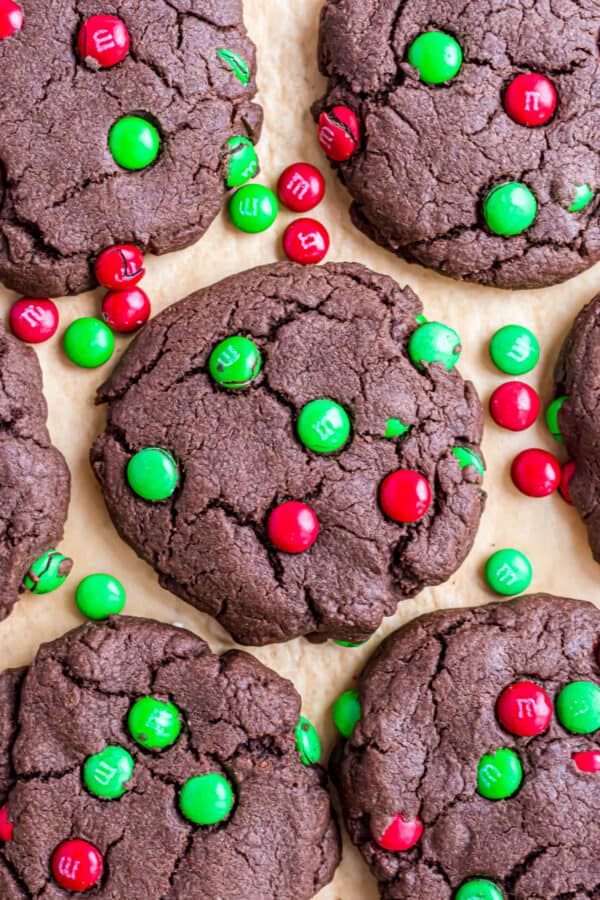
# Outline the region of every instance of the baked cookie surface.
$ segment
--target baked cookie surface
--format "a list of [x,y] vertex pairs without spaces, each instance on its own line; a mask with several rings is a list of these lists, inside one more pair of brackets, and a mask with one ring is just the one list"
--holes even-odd
[[[219,211],[226,189],[228,140],[237,136],[257,140],[263,118],[260,108],[251,102],[255,92],[255,52],[243,25],[241,0],[110,0],[99,5],[95,0],[79,0],[73,3],[30,0],[24,4],[24,25],[10,37],[0,40],[0,157],[4,174],[0,215],[0,277],[9,288],[37,296],[77,293],[94,286],[93,259],[112,244],[134,243],[144,251],[163,253],[185,247],[203,234]],[[116,42],[109,27],[89,25],[98,14],[122,20],[130,41],[128,52],[119,63],[102,68],[91,54],[101,55]],[[140,169],[126,169],[122,163],[133,148],[142,155]],[[78,47],[81,27],[89,28],[82,48]],[[115,132],[114,126],[133,117],[136,121]],[[108,144],[114,139],[117,157]]]
[[[362,715],[349,740],[334,752],[332,768],[341,795],[347,828],[377,878],[383,898],[433,900],[552,900],[596,898],[600,881],[600,835],[595,814],[600,797],[600,676],[597,652],[600,629],[600,610],[588,603],[545,595],[535,595],[485,607],[436,612],[416,619],[385,640],[360,676],[357,687]],[[384,849],[383,844],[398,847],[403,838],[408,850]]]
[[[308,634],[353,641],[365,640],[401,600],[450,577],[471,548],[484,503],[481,456],[482,409],[473,386],[440,362],[415,366],[408,352],[422,306],[411,290],[354,263],[306,268],[285,262],[239,274],[171,306],[145,327],[97,398],[108,405],[107,430],[92,447],[91,459],[113,521],[123,538],[157,570],[162,585],[217,619],[242,644],[262,644]],[[159,448],[167,454],[165,465],[178,469],[170,495],[158,503],[146,500],[131,488],[131,466],[145,448]],[[429,504],[411,521],[386,517],[379,501],[385,477],[405,469],[429,495]],[[314,527],[309,546],[287,545],[282,520],[301,505],[300,521]],[[319,401],[325,401],[324,416],[309,419]],[[301,542],[304,533],[290,535]]]
[[[350,156],[339,163],[339,175],[353,198],[351,213],[354,223],[372,239],[403,257],[454,277],[506,288],[534,288],[560,282],[584,270],[600,258],[597,190],[600,186],[600,157],[595,136],[600,132],[599,55],[600,10],[595,0],[565,1],[557,7],[549,2],[501,4],[477,0],[461,3],[412,0],[399,4],[390,0],[329,0],[321,13],[319,68],[328,79],[327,95],[315,105],[316,116],[327,114],[325,143],[335,138]],[[360,140],[354,142],[347,121],[340,123],[339,105],[356,114]],[[502,192],[487,200],[493,189],[502,187]]]

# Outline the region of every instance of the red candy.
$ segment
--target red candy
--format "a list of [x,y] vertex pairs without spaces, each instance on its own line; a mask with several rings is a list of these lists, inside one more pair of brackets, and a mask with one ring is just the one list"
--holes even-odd
[[501,427],[514,431],[521,431],[531,426],[536,420],[540,410],[540,399],[536,391],[527,384],[517,381],[509,381],[499,386],[493,393],[490,399],[490,413],[494,421]]
[[572,758],[577,768],[581,771],[589,773],[593,773],[600,772],[600,750],[595,750],[591,751],[583,751],[572,754]]
[[380,502],[384,513],[392,520],[403,523],[409,523],[416,522],[424,516],[430,507],[432,499],[432,493],[429,483],[425,477],[416,471],[408,470],[398,470],[389,474],[381,484],[380,493]]
[[333,160],[340,162],[348,160],[357,149],[360,136],[360,131],[357,116],[346,106],[336,106],[331,111],[321,113],[318,126],[318,140],[328,157]]
[[124,22],[116,16],[103,14],[92,16],[85,20],[79,31],[77,42],[79,55],[89,64],[103,68],[111,67],[122,61],[129,51],[130,41],[128,30]]
[[284,170],[278,182],[278,196],[282,203],[288,208],[296,212],[306,212],[316,207],[322,200],[325,190],[324,178],[316,167],[305,163],[295,163]]
[[0,809],[0,841],[7,842],[12,841],[13,837],[14,826],[8,819],[8,804],[4,804]]
[[0,39],[8,38],[23,28],[24,17],[22,8],[12,0],[0,0]]
[[322,262],[329,249],[330,241],[327,229],[319,222],[310,218],[301,218],[290,224],[283,235],[283,248],[286,255],[292,261],[305,265]]
[[564,500],[569,504],[574,505],[570,495],[570,482],[576,471],[576,466],[575,462],[571,461],[566,463],[563,467],[560,480],[559,491]]
[[41,343],[52,337],[58,328],[59,320],[59,314],[56,306],[50,299],[21,298],[12,305],[9,316],[9,324],[14,335],[23,341],[30,343]]
[[121,291],[115,291],[107,294],[102,305],[102,319],[114,330],[120,332],[131,332],[142,326],[149,318],[151,310],[150,300],[145,292],[138,286]]
[[516,487],[525,494],[532,497],[544,497],[553,493],[559,486],[561,475],[560,463],[550,452],[533,448],[522,451],[514,460],[511,469],[511,477]]
[[103,859],[101,854],[91,843],[78,839],[65,841],[57,847],[52,858],[52,873],[59,886],[71,892],[82,892],[88,890],[98,883],[102,875],[103,869]]
[[409,821],[405,820],[401,814],[395,815],[383,834],[379,837],[373,836],[376,842],[385,849],[391,851],[405,851],[410,849],[416,845],[422,836],[423,830],[423,825],[421,821],[418,817]]
[[515,122],[530,127],[543,125],[551,119],[556,109],[557,101],[556,91],[551,81],[544,76],[537,73],[520,74],[510,83],[504,95],[504,107],[506,112]]
[[319,524],[316,514],[308,505],[295,501],[289,501],[281,504],[272,510],[268,519],[267,528],[269,540],[279,551],[295,554],[308,550],[315,542],[319,533]]
[[118,290],[128,287],[133,287],[139,283],[145,274],[143,254],[138,248],[133,245],[122,244],[109,247],[100,254],[95,263],[95,274],[98,281],[102,286],[112,290]]
[[533,736],[541,734],[549,727],[552,716],[552,702],[544,690],[533,682],[523,681],[511,685],[502,691],[497,704],[497,715],[502,726],[510,733],[519,736]]

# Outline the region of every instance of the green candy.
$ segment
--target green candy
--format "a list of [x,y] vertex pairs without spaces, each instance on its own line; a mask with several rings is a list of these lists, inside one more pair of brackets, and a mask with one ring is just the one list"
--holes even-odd
[[318,733],[315,728],[309,720],[301,716],[299,721],[295,729],[296,745],[302,763],[307,766],[319,763],[321,756],[321,745]]
[[247,387],[256,379],[261,370],[262,362],[260,351],[254,342],[244,337],[238,336],[232,336],[219,343],[213,350],[209,359],[209,372],[214,381],[221,386],[232,389],[238,389]]
[[523,553],[515,549],[507,548],[496,551],[488,558],[485,568],[485,578],[490,588],[498,594],[505,596],[512,596],[527,590],[531,583],[533,574],[531,563]]
[[538,205],[535,195],[526,185],[519,182],[507,182],[495,186],[488,194],[484,201],[483,212],[486,223],[492,233],[502,236],[514,236],[522,233],[532,225],[536,217]]
[[217,55],[233,72],[240,82],[244,85],[248,84],[250,77],[250,68],[244,59],[236,53],[229,49],[221,48],[216,51]]
[[113,158],[118,165],[127,170],[139,170],[147,167],[155,161],[159,153],[161,141],[157,128],[149,121],[138,116],[125,116],[119,120],[112,126],[109,136],[109,147]]
[[227,174],[226,183],[227,187],[238,187],[255,177],[258,171],[258,157],[254,145],[249,139],[242,136],[236,136],[229,139],[226,144],[226,151],[225,155],[227,168]]
[[229,814],[233,806],[234,798],[231,786],[225,777],[216,773],[210,773],[204,775],[191,778],[183,785],[179,795],[179,804],[182,814],[189,820],[197,824],[206,826],[215,824],[224,820]]
[[420,370],[424,363],[430,364],[436,362],[442,363],[449,372],[456,364],[460,356],[462,349],[458,333],[448,326],[437,322],[429,322],[420,326],[412,333],[409,343],[409,354],[412,361]]
[[23,581],[24,587],[32,593],[40,595],[54,591],[62,585],[71,571],[73,563],[71,559],[53,549],[48,551],[34,561],[25,575]]
[[180,712],[176,706],[170,702],[164,702],[150,696],[140,698],[131,708],[128,717],[128,728],[133,739],[142,746],[149,749],[164,749],[175,742],[179,736],[182,725]]
[[575,681],[566,685],[559,694],[556,701],[556,709],[558,718],[562,726],[570,732],[577,734],[590,734],[600,728],[600,687],[593,682],[585,681]]
[[490,341],[489,350],[492,361],[501,372],[513,375],[523,375],[533,370],[539,361],[540,353],[540,346],[535,334],[523,326],[512,324],[503,327],[496,331]]
[[63,347],[68,358],[77,365],[84,368],[96,368],[107,362],[114,352],[115,342],[114,336],[110,328],[99,319],[91,317],[81,317],[72,322],[65,331],[63,338]]
[[356,648],[364,645],[367,641],[357,642],[353,642],[333,639],[333,643],[339,646],[346,648]]
[[104,619],[111,615],[118,615],[123,610],[126,599],[126,593],[122,584],[111,575],[98,573],[87,576],[77,586],[75,598],[77,607],[81,613],[89,619],[98,620]]
[[486,754],[482,756],[478,764],[477,780],[478,792],[487,799],[496,800],[508,798],[516,792],[521,784],[523,776],[522,766],[519,758],[515,752],[509,749],[501,748],[493,754]]
[[504,900],[504,894],[494,883],[486,879],[475,879],[464,883],[459,889],[456,894],[455,900]]
[[409,431],[411,426],[404,424],[399,418],[388,418],[386,425],[385,438],[391,439],[405,435]]
[[138,451],[129,461],[126,472],[129,485],[135,494],[148,501],[157,502],[165,500],[172,496],[179,482],[179,471],[177,463],[173,455],[163,448],[149,447]]
[[107,746],[103,751],[87,758],[83,768],[83,778],[85,786],[90,793],[103,799],[116,799],[124,795],[127,791],[126,784],[132,777],[134,769],[134,760],[128,751],[118,746]]
[[347,443],[350,433],[350,421],[348,415],[342,406],[330,399],[319,399],[310,402],[303,408],[299,416],[297,426],[298,434],[301,441],[307,448],[318,453],[331,453],[340,449]]
[[463,57],[461,46],[451,35],[438,31],[429,31],[421,34],[411,45],[408,54],[408,60],[419,72],[422,81],[429,84],[439,84],[449,81],[457,75],[462,65]]
[[573,186],[573,199],[571,203],[567,208],[568,213],[574,213],[579,211],[586,207],[594,198],[595,194],[588,182]]
[[564,442],[558,422],[558,414],[565,401],[569,398],[566,394],[557,398],[548,406],[546,413],[546,421],[548,428],[554,439],[561,443]]
[[417,324],[424,324],[428,322],[428,321],[427,317],[423,314],[417,314],[415,317]]
[[335,725],[340,733],[346,738],[350,738],[356,724],[361,718],[361,707],[359,697],[357,691],[353,690],[349,690],[338,697],[333,706],[332,711],[332,717]]
[[484,465],[479,455],[469,447],[460,446],[453,448],[452,451],[461,468],[473,467],[482,478],[484,477],[485,469]]
[[277,197],[270,189],[265,186],[257,184],[248,184],[238,190],[231,198],[229,205],[229,210],[231,221],[238,229],[247,233],[260,233],[268,229],[276,220],[279,209]]

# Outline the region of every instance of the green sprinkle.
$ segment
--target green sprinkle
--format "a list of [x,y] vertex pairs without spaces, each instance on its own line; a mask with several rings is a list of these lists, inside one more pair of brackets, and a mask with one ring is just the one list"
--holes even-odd
[[247,85],[250,79],[250,68],[244,59],[236,53],[229,49],[221,48],[216,51],[218,57],[228,65],[238,79],[243,85]]

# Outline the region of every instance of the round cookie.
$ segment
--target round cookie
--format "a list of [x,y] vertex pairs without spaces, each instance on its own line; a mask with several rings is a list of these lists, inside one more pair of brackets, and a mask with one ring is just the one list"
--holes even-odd
[[[308,634],[352,641],[365,640],[401,600],[450,577],[470,550],[483,507],[481,439],[482,409],[474,388],[452,367],[458,353],[443,352],[445,338],[457,352],[455,331],[433,323],[418,327],[421,305],[411,290],[353,263],[309,268],[283,262],[236,275],[171,306],[144,328],[111,378],[99,391],[98,400],[108,404],[107,432],[95,442],[90,456],[110,513],[120,534],[157,570],[161,585],[218,619],[240,644],[262,644]],[[418,521],[394,521],[384,514],[379,498],[394,512],[394,485],[383,481],[398,470],[409,470],[408,498],[424,489],[427,509]],[[142,499],[143,485],[130,479],[137,472],[142,449],[155,475],[148,484],[157,500]],[[409,351],[426,360],[440,352],[447,363],[412,363]]]
[[[0,798],[3,787],[3,763],[12,762],[12,782],[8,794],[8,816],[14,827],[13,840],[0,844],[0,886],[4,900],[66,897],[50,867],[56,849],[67,839],[86,841],[99,852],[104,875],[92,895],[113,900],[180,900],[187,897],[227,900],[244,896],[276,900],[307,900],[331,879],[339,858],[339,837],[321,767],[302,764],[294,732],[300,718],[300,698],[291,684],[247,654],[235,650],[216,657],[202,640],[186,631],[143,619],[118,617],[101,624],[89,623],[42,647],[24,679],[17,701],[16,730],[0,725]],[[232,792],[233,806],[213,825],[194,824],[186,815],[199,806],[189,806],[189,780],[211,773]],[[165,715],[147,716],[141,737],[133,726],[132,709],[146,697],[175,708],[180,732],[163,750],[149,749],[153,737],[166,727]],[[129,764],[120,777],[115,753]],[[118,798],[108,796],[117,778],[120,791]],[[0,695],[11,691],[3,676],[0,680]],[[68,876],[72,866],[67,862],[57,873]],[[4,720],[10,717],[10,705],[2,707]]]
[[[9,334],[0,326],[0,420],[3,426],[0,431],[0,621],[9,614],[23,587],[24,579],[33,563],[61,540],[70,496],[70,474],[62,455],[52,444],[46,427],[47,407],[42,391],[42,374],[35,352]],[[72,563],[65,559],[61,571],[68,572]]]
[[[0,278],[10,288],[32,296],[55,296],[80,292],[95,285],[93,261],[107,246],[131,242],[145,251],[161,254],[187,246],[203,234],[217,214],[226,190],[230,157],[245,151],[227,144],[231,138],[258,139],[262,121],[262,110],[251,102],[255,92],[255,51],[243,25],[241,0],[108,0],[100,6],[92,0],[53,3],[51,16],[45,0],[24,2],[24,27],[0,42],[0,75],[3,87],[0,109],[0,159],[4,176],[0,192]],[[89,24],[98,13],[119,18],[129,34],[129,50],[119,64],[101,67],[96,56],[116,41],[109,28]],[[87,28],[87,44],[78,50],[80,28]]]
[[[600,837],[596,812],[600,798],[600,745],[600,674],[597,653],[600,630],[600,610],[588,603],[545,595],[534,595],[478,608],[443,611],[419,617],[384,641],[357,682],[362,715],[349,740],[335,750],[331,765],[339,788],[347,829],[379,882],[381,897],[392,900],[475,900],[553,900],[595,898],[600,877]],[[575,733],[585,704],[572,697],[593,697],[588,733]],[[423,829],[412,849],[385,850],[382,844],[395,847],[411,827],[418,836],[417,825]],[[469,884],[482,879],[487,886]]]
[[[456,278],[507,288],[537,288],[570,278],[600,259],[600,230],[596,192],[600,187],[600,158],[593,138],[600,128],[599,51],[600,9],[590,0],[581,3],[565,0],[559,14],[546,3],[491,4],[482,0],[436,5],[426,0],[408,0],[401,4],[371,0],[328,0],[321,15],[319,65],[328,80],[327,94],[314,106],[315,119],[321,118],[321,141],[336,156],[340,139],[351,156],[339,164],[339,175],[352,196],[351,219],[367,236],[401,256]],[[347,107],[358,118],[359,140],[349,143],[348,115],[338,107]]]

